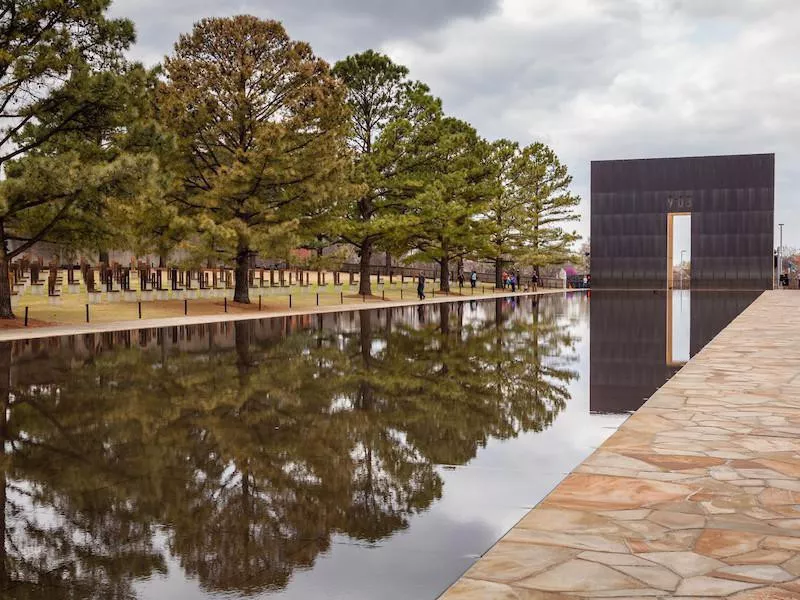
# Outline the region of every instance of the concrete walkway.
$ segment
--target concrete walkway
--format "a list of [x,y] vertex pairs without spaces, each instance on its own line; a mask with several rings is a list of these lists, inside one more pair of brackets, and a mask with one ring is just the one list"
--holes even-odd
[[438,296],[421,302],[417,300],[399,301],[373,301],[331,306],[298,308],[293,310],[253,312],[242,314],[225,314],[190,316],[91,323],[79,325],[71,324],[43,327],[0,330],[0,342],[92,333],[98,333],[181,326],[293,316],[308,314],[322,314],[414,306],[421,304],[435,304],[455,302],[467,302],[512,297],[521,297],[552,294],[562,294],[567,291],[578,292],[582,290],[548,289],[531,292],[522,292],[512,293],[499,291],[489,294],[462,296]]
[[[645,404],[610,439],[570,475],[441,597],[447,600],[547,600],[621,598],[733,598],[737,600],[787,600],[800,598],[800,293],[767,291]],[[533,477],[538,465],[530,465]]]

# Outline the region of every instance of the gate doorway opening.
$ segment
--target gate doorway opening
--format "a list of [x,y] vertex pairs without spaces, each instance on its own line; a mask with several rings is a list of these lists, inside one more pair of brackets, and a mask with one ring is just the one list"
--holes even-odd
[[691,288],[691,213],[668,213],[667,218],[667,262],[667,290],[678,289],[683,290]]

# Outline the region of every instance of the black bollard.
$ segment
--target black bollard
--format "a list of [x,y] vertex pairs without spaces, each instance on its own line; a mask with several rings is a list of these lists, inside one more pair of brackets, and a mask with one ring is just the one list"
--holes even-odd
[[184,315],[188,315],[188,299],[184,299]]
[[319,306],[319,293],[317,293],[316,296],[316,305]]
[[224,312],[227,313],[227,297],[224,297]]
[[262,297],[260,294],[258,297],[258,310],[261,311],[262,309]]
[[383,290],[382,293],[382,300],[386,301],[385,300],[385,290]]
[[291,310],[292,306],[292,296],[293,295],[289,294],[289,307]]
[[86,317],[86,322],[89,323],[90,321],[89,308],[89,304],[87,304],[85,305]]
[[27,327],[28,326],[28,322],[29,308],[27,305],[25,308],[24,322],[24,326]]
[[142,319],[142,305],[141,301],[138,301],[138,318],[141,319]]
[[342,305],[344,303],[343,296],[343,292],[340,292],[340,299]]

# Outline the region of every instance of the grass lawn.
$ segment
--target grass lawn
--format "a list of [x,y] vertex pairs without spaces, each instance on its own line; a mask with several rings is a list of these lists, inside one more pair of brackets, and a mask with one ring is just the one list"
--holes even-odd
[[[398,279],[391,285],[384,277],[384,283],[379,285],[373,277],[373,296],[365,298],[358,294],[358,284],[338,286],[329,285],[319,288],[315,284],[308,287],[293,286],[282,288],[250,288],[250,305],[232,303],[233,290],[225,290],[228,314],[238,314],[259,312],[259,295],[261,298],[261,311],[267,317],[270,312],[285,311],[291,308],[299,312],[312,310],[319,306],[326,307],[369,303],[379,305],[384,302],[416,299],[416,284],[408,278],[402,287]],[[116,301],[108,301],[109,294],[100,294],[100,302],[91,302],[87,292],[69,293],[64,290],[59,298],[54,302],[45,295],[34,295],[26,291],[14,299],[14,310],[17,320],[0,324],[2,329],[24,326],[25,307],[28,307],[29,326],[76,324],[86,322],[86,307],[88,303],[90,322],[105,323],[120,321],[135,320],[139,318],[139,301],[122,301],[120,293],[112,294]],[[194,298],[187,299],[185,307],[183,292],[170,293],[169,300],[141,300],[141,318],[148,319],[184,316],[185,308],[189,316],[223,315],[227,309],[224,297]],[[428,299],[442,296],[437,290],[439,285],[428,282],[426,293]],[[450,296],[473,295],[471,288],[465,287],[460,293],[456,282]],[[474,295],[489,294],[493,292],[493,285],[477,286]]]

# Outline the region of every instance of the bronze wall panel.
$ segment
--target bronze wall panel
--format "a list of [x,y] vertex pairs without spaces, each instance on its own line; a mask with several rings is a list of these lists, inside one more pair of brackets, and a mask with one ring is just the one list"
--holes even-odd
[[645,289],[664,289],[667,279],[667,214],[675,212],[690,212],[692,216],[692,288],[697,289],[742,289],[761,290],[772,288],[774,212],[774,154],[607,161],[593,161],[591,176],[591,218],[592,284],[594,288]]

